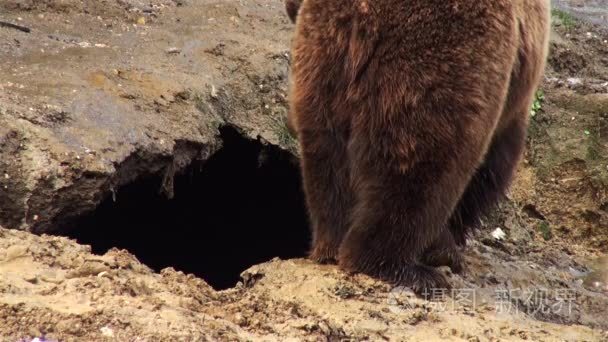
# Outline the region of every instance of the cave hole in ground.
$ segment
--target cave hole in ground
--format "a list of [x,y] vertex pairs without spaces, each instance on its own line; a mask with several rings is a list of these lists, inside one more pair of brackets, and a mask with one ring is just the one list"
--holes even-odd
[[203,279],[216,289],[225,289],[236,285],[241,272],[253,265],[279,257],[283,259],[305,256],[310,244],[310,237],[298,166],[290,154],[274,146],[266,146],[257,141],[246,139],[231,127],[224,127],[220,129],[224,146],[205,162],[195,163],[174,178],[174,198],[169,199],[159,191],[163,175],[140,179],[119,189],[114,198],[109,196],[91,213],[70,224],[67,235],[80,243],[91,245],[94,253],[101,254],[114,247],[128,250],[143,263],[157,271],[167,267],[193,274]]

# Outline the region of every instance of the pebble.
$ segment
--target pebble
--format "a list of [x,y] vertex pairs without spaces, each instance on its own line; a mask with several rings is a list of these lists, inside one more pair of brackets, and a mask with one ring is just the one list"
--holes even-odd
[[112,329],[108,327],[104,326],[105,327],[100,328],[101,334],[106,337],[114,337],[114,333]]
[[166,50],[166,53],[171,54],[179,54],[181,51],[182,50],[176,47],[171,47]]
[[103,271],[97,274],[98,279],[99,278],[105,278],[103,277],[110,279],[112,279],[112,277],[109,273],[108,271]]
[[37,275],[27,275],[23,277],[24,280],[28,282],[33,284],[37,284],[39,279]]
[[41,280],[45,282],[56,284],[60,284],[64,281],[63,277],[52,271],[46,271],[48,272],[44,272],[40,277],[40,281]]
[[242,327],[247,325],[247,320],[241,313],[237,313],[236,315],[235,313],[234,319],[235,323]]
[[86,261],[82,265],[75,270],[71,271],[67,276],[69,278],[74,278],[92,276],[96,276],[105,271],[109,271],[109,267],[104,264],[105,263],[94,261]]
[[494,239],[498,240],[502,240],[506,237],[506,233],[500,228],[496,228],[491,234]]
[[5,261],[9,261],[25,256],[27,253],[27,248],[26,246],[18,245],[15,245],[8,247],[5,253]]

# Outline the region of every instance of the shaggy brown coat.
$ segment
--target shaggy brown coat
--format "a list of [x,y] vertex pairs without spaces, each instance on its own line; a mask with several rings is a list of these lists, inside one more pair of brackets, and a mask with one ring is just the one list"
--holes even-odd
[[547,53],[550,19],[549,0],[286,0],[286,9],[296,27],[293,39],[289,123],[300,141],[303,181],[313,233],[312,259],[321,262],[336,262],[346,271],[361,272],[398,284],[412,286],[416,291],[449,286],[444,276],[432,267],[447,264],[459,272],[462,261],[458,245],[464,245],[467,236],[480,219],[506,192],[523,149],[530,105],[542,74]]

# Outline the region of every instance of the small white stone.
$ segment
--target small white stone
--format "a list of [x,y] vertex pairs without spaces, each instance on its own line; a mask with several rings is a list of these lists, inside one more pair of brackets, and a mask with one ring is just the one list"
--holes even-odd
[[492,237],[497,240],[502,240],[506,237],[506,233],[500,228],[496,228],[491,234]]
[[100,328],[100,330],[103,336],[108,337],[113,337],[114,335],[114,333],[112,329],[104,326],[105,327]]

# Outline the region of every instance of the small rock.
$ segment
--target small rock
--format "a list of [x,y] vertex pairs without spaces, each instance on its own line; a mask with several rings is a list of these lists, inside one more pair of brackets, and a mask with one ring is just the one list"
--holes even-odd
[[169,105],[169,103],[165,100],[161,98],[158,98],[154,100],[154,103],[160,106],[161,106],[165,107]]
[[234,317],[234,322],[240,326],[242,327],[247,325],[247,319],[240,313],[236,313]]
[[26,246],[18,245],[14,245],[7,248],[5,255],[5,261],[9,261],[25,256],[27,253],[27,248]]
[[112,279],[112,276],[108,273],[110,272],[104,271],[97,274],[98,279],[99,278],[105,278],[103,277],[110,279]]
[[190,99],[191,94],[190,93],[188,90],[184,90],[177,92],[173,95],[177,98],[181,100],[186,100]]
[[244,286],[247,287],[251,287],[261,279],[263,278],[265,274],[257,270],[253,270],[249,271],[246,271],[241,274],[241,278],[242,278]]
[[56,273],[52,271],[48,271],[46,272],[40,276],[40,280],[44,281],[45,282],[56,284],[61,284],[64,280],[62,276],[56,274]]
[[331,330],[327,323],[325,322],[319,322],[318,325],[319,329],[327,336],[330,336],[331,332]]
[[36,275],[27,275],[23,277],[24,280],[28,282],[33,284],[37,284],[38,282],[38,276]]
[[108,327],[104,326],[105,327],[100,328],[101,334],[106,337],[114,337],[114,333],[112,329]]
[[215,99],[218,97],[217,90],[214,85],[211,85],[211,89],[210,96]]
[[491,234],[492,237],[497,240],[502,240],[506,237],[506,233],[500,228],[496,228]]
[[182,50],[176,47],[171,47],[166,50],[166,53],[171,54],[179,54],[181,51]]
[[582,84],[582,80],[579,78],[568,78],[566,81],[569,87],[574,87],[578,86]]
[[71,271],[67,276],[67,278],[74,278],[92,276],[96,276],[101,273],[109,270],[109,267],[103,263],[95,260],[87,260],[79,267],[75,270]]

